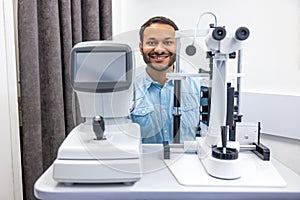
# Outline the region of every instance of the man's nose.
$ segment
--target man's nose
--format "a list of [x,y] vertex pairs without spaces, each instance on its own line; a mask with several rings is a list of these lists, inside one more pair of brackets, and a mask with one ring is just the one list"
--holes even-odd
[[163,43],[161,42],[159,42],[156,46],[154,50],[156,53],[160,54],[166,51],[166,49]]

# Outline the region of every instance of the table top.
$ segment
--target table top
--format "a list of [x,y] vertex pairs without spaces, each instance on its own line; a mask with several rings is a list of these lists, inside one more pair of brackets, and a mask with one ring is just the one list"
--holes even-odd
[[[283,187],[265,187],[226,185],[187,186],[178,182],[164,161],[163,158],[162,145],[147,144],[143,146],[142,164],[143,168],[141,179],[132,185],[125,185],[121,183],[115,184],[77,184],[67,185],[57,182],[52,178],[53,168],[51,165],[36,182],[34,186],[34,192],[36,197],[40,199],[54,200],[58,199],[115,199],[113,200],[122,199],[193,199],[267,199],[300,199],[300,176],[280,162],[275,159],[271,158],[271,163],[287,184]],[[186,173],[198,173],[194,171],[186,171]]]

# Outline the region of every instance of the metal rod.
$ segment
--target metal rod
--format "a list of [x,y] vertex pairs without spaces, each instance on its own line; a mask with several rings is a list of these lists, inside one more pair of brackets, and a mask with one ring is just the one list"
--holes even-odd
[[181,118],[180,114],[174,114],[173,117],[174,121],[173,128],[174,133],[173,131],[173,143],[180,143],[180,116]]
[[[173,143],[180,143],[180,118],[181,116],[179,110],[181,102],[181,80],[174,80],[174,104],[175,112],[173,115]],[[179,58],[180,50],[180,38],[177,38],[176,41],[176,63],[175,72],[178,73],[180,72],[180,56]]]
[[[238,95],[236,99],[237,105],[237,115],[240,115],[240,104],[241,88],[241,78],[239,75],[237,78],[237,89]],[[242,69],[242,57],[243,51],[241,48],[239,51],[238,49],[237,65],[237,72],[238,74],[241,73]]]

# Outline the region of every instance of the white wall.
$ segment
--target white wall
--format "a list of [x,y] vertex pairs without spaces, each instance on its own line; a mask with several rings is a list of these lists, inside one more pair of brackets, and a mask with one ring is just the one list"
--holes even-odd
[[245,74],[242,85],[244,91],[271,93],[276,94],[300,95],[300,9],[300,0],[263,0],[229,0],[225,1],[213,0],[190,0],[186,1],[180,0],[113,0],[113,34],[116,35],[129,31],[136,30],[149,18],[153,16],[160,15],[169,17],[175,21],[181,29],[193,29],[199,15],[206,11],[212,11],[218,16],[218,25],[224,25],[229,28],[233,29],[241,25],[249,27],[251,34],[244,50],[244,70]]
[[0,0],[0,67],[0,125],[1,129],[0,136],[0,175],[1,179],[0,184],[0,199],[14,200],[19,200],[23,199],[22,190],[20,147],[18,115],[17,94],[16,62],[15,45],[15,40],[13,7],[13,3],[10,1],[6,1]]
[[[251,32],[244,49],[243,60],[243,68],[242,91],[254,93],[273,94],[295,96],[300,99],[300,1],[298,0],[231,0],[224,1],[214,0],[162,0],[112,0],[113,4],[113,35],[118,36],[130,32],[129,36],[136,35],[136,40],[129,38],[131,43],[138,43],[138,36],[137,31],[146,20],[153,16],[162,15],[171,18],[176,22],[180,29],[193,29],[200,14],[206,11],[211,11],[217,15],[218,21],[218,25],[224,25],[228,28],[233,29],[242,25],[247,26]],[[283,153],[283,149],[286,153],[292,154],[296,148],[299,153],[300,140],[284,138],[270,135],[263,135],[262,139],[271,149],[272,155],[286,164],[300,174],[300,162]],[[200,24],[201,28],[211,20],[208,16]],[[300,138],[300,131],[291,135],[298,135],[294,138]],[[295,106],[299,111],[300,103],[289,107]],[[274,124],[274,126],[284,126],[284,120],[282,124]],[[137,59],[138,63],[142,62],[139,55]],[[255,111],[255,105],[251,105],[253,111]],[[280,105],[274,105],[274,109],[280,107]],[[275,112],[268,115],[275,115],[280,113]],[[293,130],[297,128],[297,124],[294,124]],[[297,112],[291,116],[298,116]],[[289,116],[286,116],[285,120],[289,120]],[[276,135],[276,133],[267,133],[272,134]]]

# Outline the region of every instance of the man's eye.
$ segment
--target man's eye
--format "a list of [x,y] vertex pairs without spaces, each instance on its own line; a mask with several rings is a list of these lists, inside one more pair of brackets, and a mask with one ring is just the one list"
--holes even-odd
[[175,43],[172,41],[164,41],[164,44],[167,45],[173,45]]
[[146,45],[152,46],[156,45],[156,42],[152,41],[149,41],[145,43],[148,44]]

